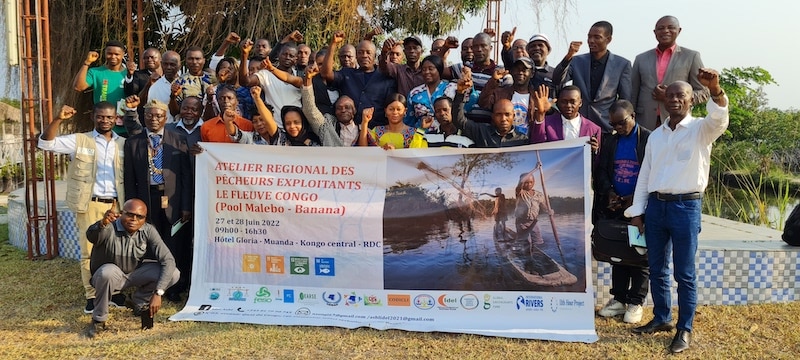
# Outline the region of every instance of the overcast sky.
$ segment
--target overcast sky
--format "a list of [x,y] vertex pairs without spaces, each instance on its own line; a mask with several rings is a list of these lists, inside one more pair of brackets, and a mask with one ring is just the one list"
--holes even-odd
[[[544,6],[541,17],[542,22],[537,25],[530,0],[509,0],[501,2],[501,28],[508,31],[517,25],[517,38],[528,38],[535,33],[542,32],[549,35],[553,49],[547,60],[554,67],[563,57],[571,40],[584,41],[580,53],[588,52],[586,34],[593,23],[602,20],[609,21],[614,27],[614,35],[609,47],[611,51],[633,61],[636,55],[656,46],[653,31],[657,19],[664,15],[673,15],[679,19],[683,30],[677,40],[678,44],[700,52],[705,66],[717,69],[736,67],[760,66],[772,74],[780,86],[769,86],[765,88],[769,101],[769,106],[781,109],[800,109],[800,71],[792,63],[800,58],[800,42],[797,38],[796,18],[800,11],[800,1],[763,0],[746,2],[741,0],[721,1],[674,0],[668,1],[612,0],[572,0],[574,7],[570,8],[568,19],[561,26],[564,31],[559,31],[550,7]],[[475,17],[469,17],[457,35],[461,39],[472,36],[485,27],[485,12]],[[453,51],[449,60],[459,61],[458,51]]]

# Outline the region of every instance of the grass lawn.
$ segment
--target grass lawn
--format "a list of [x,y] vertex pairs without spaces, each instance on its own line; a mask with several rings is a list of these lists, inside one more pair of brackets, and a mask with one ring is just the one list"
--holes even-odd
[[[139,331],[139,319],[132,316],[129,310],[113,309],[108,324],[110,328],[91,340],[82,336],[82,330],[90,321],[90,316],[82,313],[84,303],[77,261],[72,260],[28,261],[23,252],[8,244],[7,224],[0,227],[0,323],[0,359],[58,359],[91,358],[128,359],[132,358],[269,359],[320,359],[324,358],[375,359],[648,359],[674,358],[665,351],[673,335],[665,333],[641,336],[631,334],[629,325],[618,319],[595,319],[600,341],[593,344],[552,342],[439,333],[418,333],[395,330],[382,331],[364,328],[351,330],[329,327],[270,326],[223,323],[170,322],[167,318],[179,310],[179,306],[168,302],[156,318],[155,329]],[[796,359],[800,351],[800,301],[791,303],[742,306],[700,306],[696,315],[693,347],[679,357],[690,359]],[[644,321],[649,321],[652,315],[647,314]]]

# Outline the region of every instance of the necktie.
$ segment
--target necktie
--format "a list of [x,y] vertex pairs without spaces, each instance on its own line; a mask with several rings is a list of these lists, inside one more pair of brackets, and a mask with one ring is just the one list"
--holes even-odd
[[163,162],[162,160],[163,150],[163,146],[161,146],[161,135],[157,134],[151,134],[150,137],[152,147],[149,152],[151,156],[150,157],[151,183],[156,185],[165,183],[164,182],[162,171]]

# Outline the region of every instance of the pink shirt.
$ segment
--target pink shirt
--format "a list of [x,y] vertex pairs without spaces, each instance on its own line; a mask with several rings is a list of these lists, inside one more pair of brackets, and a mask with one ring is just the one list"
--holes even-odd
[[675,49],[676,44],[672,44],[674,45],[662,51],[656,46],[656,53],[657,59],[656,63],[657,77],[658,84],[663,81],[667,68]]

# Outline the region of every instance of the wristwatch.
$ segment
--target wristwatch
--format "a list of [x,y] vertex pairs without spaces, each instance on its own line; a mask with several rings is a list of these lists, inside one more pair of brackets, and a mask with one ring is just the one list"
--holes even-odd
[[155,293],[155,294],[159,296],[163,296],[165,292],[163,289],[157,289]]

